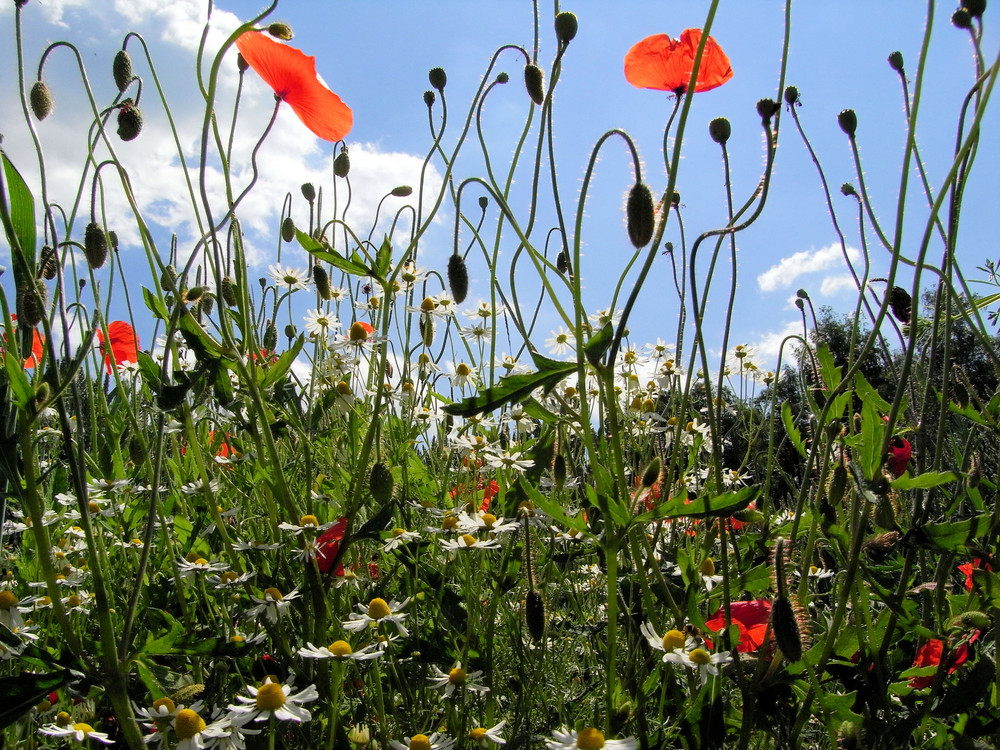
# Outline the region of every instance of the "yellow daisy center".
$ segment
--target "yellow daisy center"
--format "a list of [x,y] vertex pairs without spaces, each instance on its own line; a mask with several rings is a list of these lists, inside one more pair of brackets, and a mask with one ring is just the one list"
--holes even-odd
[[59,711],[55,718],[55,722],[58,726],[65,727],[72,725],[72,719],[69,713],[63,711]]
[[416,734],[410,738],[409,746],[409,750],[431,750],[432,746],[428,736],[421,734]]
[[391,615],[391,609],[385,600],[381,598],[373,598],[370,602],[368,608],[368,616],[374,620],[380,620]]
[[80,606],[81,602],[81,598],[75,594],[68,597],[66,603],[68,607],[72,608]]
[[457,517],[453,516],[447,516],[442,519],[442,528],[445,530],[455,530],[458,526],[458,521]]
[[689,657],[692,662],[701,666],[707,665],[711,663],[711,658],[708,652],[700,648],[696,648],[689,653]]
[[367,339],[368,335],[367,329],[359,322],[355,322],[351,327],[349,333],[349,340],[353,342],[358,342]]
[[716,572],[714,561],[711,557],[707,557],[702,562],[698,570],[705,576],[713,576]]
[[[175,703],[169,698],[160,698],[153,702],[153,707],[156,712],[159,713],[173,714],[176,709]],[[162,708],[164,711],[160,712]]]
[[101,508],[97,502],[93,501],[88,501],[88,511],[91,513],[96,513],[100,512]]
[[185,708],[178,712],[175,724],[175,731],[178,738],[182,740],[191,739],[201,732],[206,728],[206,723],[195,711]]
[[456,373],[458,376],[467,377],[471,374],[471,370],[469,366],[465,363],[460,363],[456,368]]
[[460,667],[454,667],[449,673],[447,681],[453,685],[461,685],[465,683],[467,674],[465,670]]
[[335,657],[346,657],[353,654],[353,650],[348,642],[342,640],[338,640],[331,644],[328,649]]
[[265,711],[272,711],[276,710],[284,705],[286,701],[285,695],[281,685],[273,682],[268,682],[260,686],[257,693],[256,700],[256,708]]
[[343,380],[337,383],[336,389],[337,393],[342,396],[346,396],[351,395],[352,392],[350,384],[346,381]]
[[576,747],[582,750],[599,750],[605,746],[604,734],[595,728],[588,728],[581,731],[578,735]]
[[318,520],[316,516],[311,514],[307,514],[302,516],[300,520],[300,526],[319,526]]
[[477,540],[475,537],[469,534],[464,534],[461,538],[463,543],[467,547],[472,547],[476,544]]
[[469,735],[472,740],[477,742],[483,739],[488,729],[482,727],[478,727],[470,731]]
[[485,529],[492,529],[497,520],[496,516],[490,513],[486,513],[482,515],[482,519]]
[[11,591],[5,589],[0,591],[0,609],[9,609],[18,605],[19,601],[18,597]]
[[231,584],[237,581],[238,577],[236,573],[232,571],[225,571],[220,577],[220,581],[225,584]]
[[264,595],[265,599],[269,597],[275,601],[282,601],[283,597],[282,593],[275,587],[270,587],[264,590]]
[[685,635],[680,631],[675,629],[671,629],[662,637],[662,643],[664,650],[669,652],[684,647],[686,640]]
[[73,725],[73,730],[81,732],[86,736],[95,731],[91,725],[82,722],[78,722]]
[[425,297],[420,306],[421,310],[425,312],[430,312],[434,310],[437,306],[436,302],[433,298],[429,297]]
[[197,566],[207,566],[208,562],[205,558],[199,557],[199,558],[195,560],[193,564]]
[[407,530],[405,528],[395,527],[392,532],[394,537],[399,537],[406,533]]

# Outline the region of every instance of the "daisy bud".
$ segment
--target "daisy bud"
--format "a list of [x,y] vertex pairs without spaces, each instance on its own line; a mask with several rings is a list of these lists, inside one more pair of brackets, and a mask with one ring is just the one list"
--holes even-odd
[[133,69],[130,55],[126,50],[122,49],[117,52],[113,62],[113,77],[119,92],[124,92],[131,82],[133,78]]
[[102,227],[93,221],[86,226],[85,233],[84,247],[86,257],[90,266],[95,269],[101,268],[106,261],[108,253],[108,246],[107,237]]
[[263,348],[268,352],[272,352],[276,349],[277,343],[277,328],[273,321],[268,320],[266,324],[265,330],[262,342]]
[[857,194],[855,189],[853,185],[848,182],[844,182],[841,187],[841,193],[845,196],[856,196]]
[[315,186],[311,183],[305,183],[301,185],[301,192],[304,198],[307,202],[311,203],[315,200],[316,196],[316,191]]
[[652,238],[655,226],[655,212],[653,198],[649,187],[643,183],[636,183],[631,189],[627,201],[627,229],[629,238],[634,247],[638,249],[649,243]]
[[393,188],[390,194],[395,197],[403,198],[408,197],[412,194],[413,190],[411,186],[407,185],[401,185]]
[[229,306],[235,306],[237,303],[236,290],[236,286],[233,278],[229,276],[225,276],[221,281],[220,288],[221,299]]
[[902,73],[904,69],[904,61],[902,53],[899,51],[893,51],[887,58],[889,64],[896,72]]
[[249,64],[246,60],[242,55],[243,54],[237,53],[237,63],[239,72],[242,73],[249,69]]
[[330,300],[332,297],[332,293],[329,276],[324,268],[320,264],[313,265],[313,280],[318,294],[324,300]]
[[524,70],[524,79],[526,88],[532,101],[537,105],[541,105],[545,99],[544,80],[544,74],[540,67],[533,63],[529,63]]
[[19,322],[32,329],[41,322],[44,316],[47,299],[47,289],[41,279],[28,281],[18,292],[16,301]]
[[709,125],[709,134],[713,141],[720,144],[725,144],[728,140],[731,134],[731,125],[727,118],[720,117],[712,120]]
[[440,67],[435,67],[430,70],[428,74],[429,84],[435,89],[441,92],[447,83],[447,75],[444,69]]
[[843,109],[838,116],[838,123],[844,133],[850,137],[854,137],[857,126],[857,117],[855,111],[851,109]]
[[961,0],[961,6],[973,17],[981,17],[985,11],[987,4],[986,0]]
[[291,28],[288,24],[281,22],[275,22],[270,24],[267,28],[268,33],[275,38],[284,41],[290,41],[293,37],[293,32]]
[[39,261],[38,272],[41,277],[47,280],[52,280],[56,276],[58,268],[58,263],[55,250],[51,247],[46,245],[42,248]]
[[127,99],[123,101],[118,113],[118,127],[117,131],[119,136],[123,141],[128,142],[133,140],[140,134],[143,122],[141,112],[131,99]]
[[423,96],[423,100],[425,104],[428,108],[432,107],[435,103],[436,97],[435,93],[429,90],[424,92]]
[[661,469],[661,462],[658,456],[647,465],[642,476],[641,483],[641,487],[648,488],[653,486],[659,478]]
[[562,44],[567,44],[575,38],[578,30],[578,20],[576,14],[569,12],[560,12],[555,19],[554,27],[557,38]]
[[769,123],[772,117],[780,111],[780,104],[772,99],[770,98],[762,98],[757,103],[756,108],[759,115],[764,123]]
[[175,291],[176,287],[177,273],[176,268],[172,265],[166,265],[161,276],[160,283],[162,288],[166,291]]
[[799,92],[796,86],[787,86],[784,92],[784,100],[789,106],[793,106],[799,103]]
[[382,505],[386,504],[391,501],[394,487],[394,479],[390,470],[384,462],[377,462],[373,466],[370,472],[369,479],[369,488],[373,498]]
[[540,642],[544,636],[546,617],[544,601],[540,593],[532,588],[527,594],[525,602],[525,620],[529,634],[533,641]]
[[453,254],[449,259],[447,274],[450,292],[456,304],[460,304],[466,299],[469,285],[469,280],[467,268],[464,257],[458,254]]
[[955,27],[961,29],[970,29],[972,25],[972,15],[966,8],[960,7],[953,13],[951,20]]
[[343,177],[347,177],[350,171],[350,161],[346,147],[343,147],[338,155],[334,160],[333,169],[335,176],[343,178]]
[[50,90],[44,82],[40,80],[34,83],[30,91],[29,99],[32,111],[37,119],[41,121],[48,117],[53,108],[53,100]]
[[895,285],[889,291],[888,300],[892,314],[899,321],[905,324],[910,323],[912,308],[912,299],[909,293],[904,289]]
[[283,219],[280,232],[282,239],[286,242],[291,242],[295,237],[296,229],[293,218],[289,216]]

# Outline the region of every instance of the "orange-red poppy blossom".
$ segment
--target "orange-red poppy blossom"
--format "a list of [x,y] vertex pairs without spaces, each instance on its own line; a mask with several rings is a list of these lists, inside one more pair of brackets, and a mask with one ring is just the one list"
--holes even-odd
[[110,353],[105,345],[105,338],[102,330],[97,328],[96,335],[103,353],[105,364],[109,374],[112,369],[112,360],[117,366],[126,362],[138,362],[137,352],[139,344],[137,335],[131,325],[124,321],[113,321],[107,325],[108,330]]
[[[768,599],[732,602],[730,606],[732,623],[738,625],[739,635],[739,640],[737,648],[738,652],[754,652],[763,645],[769,622],[772,602]],[[724,609],[720,608],[705,624],[707,629],[713,631],[722,631],[725,627],[725,616]]]
[[[634,45],[625,56],[624,68],[626,78],[634,87],[668,91],[679,95],[685,92],[690,81],[696,53],[702,37],[701,29],[685,29],[677,41],[664,34],[658,34],[647,37]],[[706,41],[694,89],[695,93],[709,90],[722,85],[732,78],[733,72],[729,59],[715,40],[710,36]]]
[[277,98],[287,103],[303,123],[316,135],[325,140],[336,142],[345,137],[353,126],[353,111],[317,77],[315,57],[305,55],[300,49],[274,41],[261,32],[247,31],[236,40],[236,45],[240,53],[253,70],[273,89]]
[[[24,368],[29,369],[34,368],[37,363],[41,361],[44,350],[44,338],[37,330],[33,330],[32,353],[24,361]],[[12,313],[11,317],[12,321],[17,321],[17,315]],[[0,348],[0,353],[2,353],[2,348]]]

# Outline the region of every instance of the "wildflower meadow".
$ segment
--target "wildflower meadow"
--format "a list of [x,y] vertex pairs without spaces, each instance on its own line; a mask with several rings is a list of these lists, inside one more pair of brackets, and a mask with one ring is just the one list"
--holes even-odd
[[[965,241],[976,174],[997,171],[987,114],[1000,60],[984,41],[987,0],[929,3],[919,56],[886,49],[881,87],[899,98],[898,121],[873,123],[851,108],[820,121],[787,72],[794,3],[786,1],[782,48],[762,51],[756,75],[769,81],[754,109],[704,119],[691,115],[699,96],[755,78],[731,61],[713,26],[728,6],[715,0],[698,28],[668,28],[669,12],[621,54],[619,86],[642,89],[661,142],[640,148],[625,129],[610,129],[579,156],[586,169],[568,178],[556,168],[561,82],[573,74],[574,40],[598,19],[556,4],[524,2],[525,38],[483,53],[480,85],[468,101],[453,97],[445,68],[428,70],[420,127],[425,148],[413,184],[378,184],[377,208],[359,224],[363,164],[351,136],[361,116],[316,71],[325,49],[302,49],[274,3],[220,37],[209,33],[215,4],[208,0],[195,65],[179,73],[201,114],[196,135],[178,130],[158,59],[136,32],[102,56],[80,54],[72,30],[38,50],[23,43],[44,2],[13,0],[0,59],[22,105],[0,112],[0,130],[28,132],[31,148],[3,149],[0,173],[2,364],[0,371],[0,747],[321,748],[444,750],[451,748],[991,748],[1000,745],[1000,505],[1000,356],[997,248]],[[770,198],[780,156],[808,173],[855,301],[843,310],[822,309],[805,287],[793,299],[801,321],[769,358],[735,337],[739,315],[769,315],[740,278],[742,233],[784,210]],[[290,110],[322,145],[325,179],[308,181],[264,158]],[[591,183],[612,164],[621,179],[610,248],[590,246]],[[963,39],[968,65],[949,73],[954,109],[924,93],[934,63],[932,33]],[[137,199],[152,175],[131,154],[167,153],[183,178],[169,209]],[[691,226],[679,174],[717,181],[717,225]],[[890,175],[872,175],[863,165],[866,131],[896,132],[899,158]],[[759,134],[758,173],[733,176],[729,146],[735,130]],[[286,196],[263,226],[257,188],[265,171]],[[816,154],[810,137],[818,129],[835,130],[844,147],[836,165]],[[489,124],[499,100],[520,124],[497,146]],[[84,149],[76,165],[46,155],[67,137]],[[259,85],[267,92],[269,120],[240,107]],[[947,125],[947,137],[922,137],[926,120]],[[696,142],[712,146],[711,164],[688,155]]]

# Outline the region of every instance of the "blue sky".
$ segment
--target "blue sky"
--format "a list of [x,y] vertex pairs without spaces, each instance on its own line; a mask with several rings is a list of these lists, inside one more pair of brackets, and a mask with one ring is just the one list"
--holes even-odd
[[[452,124],[443,142],[450,144],[494,51],[503,44],[533,45],[531,2],[283,1],[272,18],[289,22],[296,34],[292,44],[317,57],[319,74],[354,109],[355,127],[349,136],[355,197],[351,216],[366,232],[377,201],[396,184],[413,183],[430,142],[423,100],[429,67],[444,66]],[[927,12],[923,3],[793,3],[787,83],[799,87],[803,103],[798,113],[826,172],[850,247],[859,248],[856,214],[836,188],[856,178],[847,140],[835,121],[841,108],[855,108],[865,178],[879,217],[890,229],[895,215],[905,131],[900,84],[885,59],[892,50],[902,51],[908,70],[915,71]],[[594,142],[607,130],[620,127],[633,137],[644,160],[644,178],[656,193],[667,185],[660,145],[671,102],[666,94],[632,88],[624,79],[621,59],[632,44],[648,35],[704,26],[708,2],[582,1],[560,7],[577,13],[581,28],[567,53],[555,99],[556,156],[560,194],[572,213]],[[847,311],[857,295],[841,283],[845,271],[813,164],[786,113],[768,203],[759,222],[737,237],[739,267],[733,343],[756,345],[762,367],[771,368],[780,334],[801,318],[789,300],[801,286],[816,302]],[[763,96],[777,97],[784,8],[783,2],[722,3],[711,31],[730,57],[735,75],[726,86],[694,96],[678,181],[688,245],[702,232],[726,223],[720,150],[706,134],[713,117],[726,116],[734,129],[729,145],[735,202],[740,205],[757,186],[765,154],[755,103]],[[194,143],[199,110],[192,72],[205,4],[197,0],[166,3],[149,0],[33,0],[24,8],[27,56],[31,70],[46,43],[64,38],[80,42],[94,88],[109,102],[114,92],[109,64],[126,31],[137,28],[148,40],[189,149]],[[260,275],[276,258],[277,215],[285,192],[299,201],[298,185],[309,180],[329,187],[332,145],[314,140],[285,107],[260,157],[268,178],[243,211]],[[974,71],[970,37],[950,25],[952,3],[937,3],[918,141],[933,186],[949,169],[959,103],[971,84]],[[625,149],[616,143],[604,148],[589,195],[583,231],[583,278],[588,312],[609,306],[615,280],[631,254],[622,217],[623,197],[633,178]],[[152,219],[179,232],[182,246],[193,233],[177,195],[178,163],[171,156],[159,113],[150,103],[143,137],[118,149],[125,160],[136,165],[137,195]],[[1000,184],[997,112],[989,112],[963,218],[959,255],[967,275],[998,252],[991,224]],[[57,184],[71,184],[80,160],[79,88],[67,55],[53,56],[45,71],[57,99],[57,112],[38,128]],[[505,165],[531,105],[521,84],[523,61],[508,51],[496,67],[511,74],[511,83],[490,95],[484,119],[493,162]],[[0,88],[0,125],[5,147],[30,181],[34,169],[14,87],[12,14],[9,2],[0,11],[5,40]],[[657,261],[631,322],[636,343],[675,337],[677,306],[665,257]],[[260,131],[270,113],[270,93],[255,80],[240,108],[245,139]],[[429,236],[421,262],[443,271],[450,246],[451,213],[445,212]],[[221,0],[216,9],[215,43],[259,5]],[[914,188],[909,195],[905,241],[915,245],[926,221],[926,198]],[[551,3],[541,2],[540,64],[548,71],[555,51]],[[514,210],[526,211],[530,164],[526,160],[518,174]],[[471,301],[486,295],[484,268],[472,263]],[[482,163],[470,149],[455,167],[462,178],[478,172]],[[998,51],[988,9],[984,53],[989,63]],[[724,300],[713,298],[708,321],[718,329]],[[729,287],[727,259],[713,288]],[[558,323],[544,313],[539,341]],[[285,251],[281,261],[302,267],[305,258]],[[876,269],[888,265],[885,251],[872,250]],[[664,238],[680,246],[675,223]],[[139,269],[146,265],[137,248],[129,248]],[[515,244],[508,236],[501,246],[509,252]],[[137,62],[137,72],[148,79],[147,68]],[[125,226],[123,240],[134,240]]]

